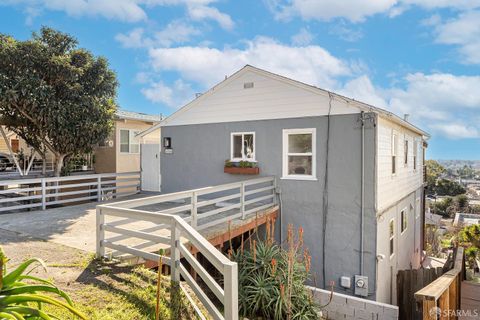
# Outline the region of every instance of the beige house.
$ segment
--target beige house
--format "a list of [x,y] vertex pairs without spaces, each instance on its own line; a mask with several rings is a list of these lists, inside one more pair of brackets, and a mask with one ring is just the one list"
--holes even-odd
[[116,114],[115,128],[110,138],[103,144],[94,150],[95,157],[94,168],[96,173],[129,172],[140,171],[140,144],[160,144],[160,134],[159,129],[139,138],[138,134],[150,128],[161,120],[161,116],[147,114],[122,110],[118,110]]

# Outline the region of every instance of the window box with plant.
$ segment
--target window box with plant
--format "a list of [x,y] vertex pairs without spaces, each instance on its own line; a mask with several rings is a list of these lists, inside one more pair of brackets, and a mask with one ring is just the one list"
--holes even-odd
[[254,175],[259,174],[259,169],[257,163],[255,159],[255,132],[236,132],[231,134],[231,150],[230,159],[225,160],[224,171],[225,173],[234,174],[247,174]]
[[224,167],[224,171],[225,173],[234,174],[246,174],[255,175],[259,174],[259,168],[256,162],[244,161],[234,162],[230,160],[226,160],[225,163]]

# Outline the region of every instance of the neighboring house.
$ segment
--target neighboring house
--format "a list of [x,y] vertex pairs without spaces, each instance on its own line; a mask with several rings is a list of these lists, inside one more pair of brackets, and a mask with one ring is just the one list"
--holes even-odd
[[453,224],[454,227],[462,227],[469,226],[477,224],[480,224],[480,214],[459,213],[456,213]]
[[161,128],[162,143],[160,162],[162,192],[172,192],[247,179],[254,177],[224,173],[224,160],[256,162],[261,176],[276,176],[281,207],[277,240],[284,242],[288,223],[304,229],[304,242],[312,257],[313,285],[324,288],[334,279],[336,291],[352,295],[366,296],[370,299],[388,303],[396,303],[396,274],[399,269],[419,268],[423,246],[424,189],[423,172],[425,142],[429,135],[410,123],[387,111],[281,76],[250,66],[246,66],[174,113],[152,129]]
[[94,168],[96,173],[115,173],[140,171],[140,146],[142,143],[149,144],[159,144],[160,138],[160,134],[157,129],[142,137],[137,136],[142,132],[150,128],[161,120],[161,116],[147,114],[122,110],[116,112],[115,126],[110,138],[94,150],[95,158]]

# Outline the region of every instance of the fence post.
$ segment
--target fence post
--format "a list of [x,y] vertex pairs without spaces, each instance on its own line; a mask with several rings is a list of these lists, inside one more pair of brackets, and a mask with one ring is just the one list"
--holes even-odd
[[236,263],[232,263],[224,266],[224,310],[225,320],[238,320],[238,267]]
[[192,194],[191,201],[192,208],[191,209],[191,215],[192,217],[191,224],[194,229],[197,229],[198,221],[197,222],[198,217],[197,212],[197,205],[198,197],[197,192],[193,192]]
[[172,218],[171,231],[171,246],[170,251],[171,257],[170,255],[171,261],[171,280],[176,283],[179,283],[180,279],[180,250],[179,252],[180,239],[179,230],[177,229],[176,222],[175,218]]
[[101,208],[97,207],[96,210],[96,258],[100,258],[105,256],[105,248],[103,245],[103,241],[105,237],[105,232],[103,228],[104,222],[105,224],[105,217],[103,213]]
[[101,182],[101,175],[98,175],[97,180],[97,200],[98,202],[102,201],[101,190],[102,187]]
[[240,211],[242,215],[242,219],[245,219],[245,184],[243,181],[241,184],[240,190],[241,195],[240,198]]
[[45,178],[42,178],[41,181],[41,192],[42,210],[46,210],[46,183]]

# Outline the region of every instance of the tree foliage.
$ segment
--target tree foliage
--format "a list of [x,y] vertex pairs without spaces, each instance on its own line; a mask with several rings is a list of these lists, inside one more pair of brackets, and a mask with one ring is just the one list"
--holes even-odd
[[25,41],[19,41],[7,35],[0,34],[0,114],[2,123],[24,139],[39,152],[48,148],[56,157],[56,174],[59,175],[65,157],[74,154],[90,152],[94,145],[107,138],[113,126],[113,119],[116,108],[115,102],[117,83],[115,73],[109,69],[107,60],[102,57],[95,57],[89,51],[77,47],[78,43],[76,39],[69,35],[43,26],[39,34],[33,33],[32,38]]
[[427,187],[428,191],[430,194],[434,194],[435,188],[436,183],[440,176],[446,172],[446,169],[436,161],[434,160],[426,160],[425,165],[426,165],[427,181]]

